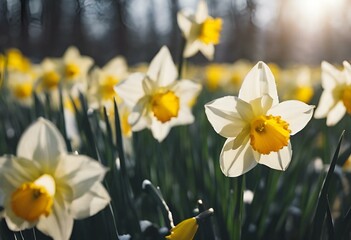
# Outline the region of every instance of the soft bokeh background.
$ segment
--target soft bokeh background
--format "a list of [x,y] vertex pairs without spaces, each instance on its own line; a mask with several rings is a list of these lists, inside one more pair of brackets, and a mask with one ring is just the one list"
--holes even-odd
[[[83,54],[93,57],[99,65],[105,64],[108,60],[117,55],[122,55],[126,57],[131,65],[150,60],[162,45],[167,45],[171,50],[173,55],[179,55],[180,32],[177,25],[176,12],[185,7],[194,9],[198,0],[57,0],[53,1],[35,0],[0,0],[0,51],[13,47],[19,48],[24,54],[35,61],[39,61],[46,56],[60,57],[69,45],[77,45]],[[319,65],[322,60],[339,63],[350,58],[351,52],[349,31],[351,27],[351,0],[272,0],[268,1],[260,0],[207,0],[211,16],[220,17],[224,20],[221,42],[217,47],[215,61],[220,62],[232,62],[240,58],[244,58],[254,61],[261,60],[279,63],[281,65],[296,63]],[[199,55],[191,59],[198,63],[207,63],[204,58]]]

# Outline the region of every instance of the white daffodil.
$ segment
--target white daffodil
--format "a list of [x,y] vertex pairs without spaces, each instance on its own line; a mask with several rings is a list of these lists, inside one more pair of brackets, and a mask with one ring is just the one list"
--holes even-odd
[[190,105],[197,96],[202,86],[189,80],[177,80],[177,70],[167,47],[162,47],[158,54],[153,59],[146,74],[139,73],[135,73],[131,75],[124,81],[117,85],[115,89],[119,95],[127,105],[131,107],[132,111],[128,120],[132,127],[132,131],[139,131],[145,128],[150,128],[154,137],[160,142],[166,137],[173,126],[193,123],[194,119],[190,109]]
[[72,231],[74,219],[81,219],[95,214],[104,208],[110,201],[109,195],[101,183],[106,171],[100,163],[84,155],[68,155],[64,140],[56,127],[47,120],[40,118],[25,131],[19,142],[17,150],[17,156],[8,155],[0,158],[0,187],[4,194],[4,209],[2,214],[9,228],[14,231],[18,231],[34,227],[56,240],[69,240]]
[[288,166],[291,160],[292,152],[290,141],[290,136],[295,134],[305,127],[312,116],[314,107],[299,101],[292,100],[279,103],[274,77],[268,66],[262,62],[258,62],[245,78],[241,87],[238,97],[228,96],[217,99],[205,105],[205,111],[208,119],[216,132],[227,139],[222,149],[220,156],[220,164],[222,172],[227,176],[234,177],[244,174],[250,170],[259,163],[278,170],[285,170]]
[[62,58],[58,60],[58,68],[64,82],[64,86],[69,87],[73,85],[78,82],[87,82],[87,77],[88,71],[94,62],[92,58],[87,56],[81,56],[79,50],[75,47],[72,46],[67,49]]
[[351,67],[348,62],[344,61],[343,63],[344,67],[344,71],[340,71],[330,64],[326,62],[322,62],[322,75],[321,73],[323,91],[317,108],[314,117],[318,119],[327,117],[326,125],[332,126],[339,122],[342,119],[346,112],[351,114]]
[[89,93],[88,97],[91,107],[98,108],[102,106],[113,106],[113,101],[114,99],[118,100],[118,96],[114,88],[114,86],[123,80],[128,76],[128,67],[126,61],[123,57],[119,56],[112,59],[102,68],[96,67],[92,70],[91,77],[91,83],[88,92]]
[[207,4],[204,0],[200,0],[198,4],[196,13],[194,14],[187,10],[183,10],[179,12],[177,16],[178,24],[186,40],[186,43],[184,51],[184,57],[186,58],[190,57],[194,55],[200,50],[207,59],[212,60],[214,55],[214,45],[217,45],[219,43],[221,28],[222,30],[222,20],[219,18],[213,18],[209,16]]

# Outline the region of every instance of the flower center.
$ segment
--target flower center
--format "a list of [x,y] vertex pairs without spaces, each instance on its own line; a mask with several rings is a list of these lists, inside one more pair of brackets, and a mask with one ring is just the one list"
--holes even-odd
[[31,96],[33,87],[31,83],[19,83],[21,84],[17,84],[14,88],[14,95],[19,99],[24,99],[30,96]]
[[220,36],[220,32],[222,28],[222,19],[218,18],[212,19],[214,18],[208,17],[202,24],[200,33],[199,38],[199,40],[206,44],[215,44],[215,45],[219,43]]
[[54,179],[50,175],[44,174],[33,182],[28,182],[24,183],[17,189],[12,193],[11,202],[11,206],[13,211],[17,216],[26,220],[30,222],[38,220],[41,215],[47,216],[51,213],[51,209],[53,204],[55,192],[55,183]]
[[348,113],[351,114],[351,86],[347,86],[344,90],[342,95],[342,99],[344,106],[345,106]]
[[290,138],[290,133],[289,124],[283,120],[282,120],[280,116],[273,116],[271,115],[267,116],[261,115],[253,120],[251,123],[251,127],[250,134],[251,141],[250,143],[254,150],[262,154],[268,154],[273,151],[276,152],[281,149],[285,146],[287,146]]
[[160,92],[153,95],[151,101],[151,109],[154,115],[157,119],[163,123],[167,122],[168,121],[173,117],[177,117],[178,116],[179,106],[179,98],[171,91],[168,91],[164,92]]
[[60,78],[59,74],[57,72],[53,71],[48,71],[50,72],[46,72],[43,76],[43,84],[46,89],[51,89],[56,88],[59,82]]
[[113,76],[109,75],[107,75],[102,84],[100,86],[100,91],[101,95],[104,100],[110,99],[114,99],[113,98],[116,94],[115,89],[114,91],[114,87],[119,81],[119,79]]
[[79,67],[75,64],[71,63],[67,63],[69,64],[66,64],[65,69],[65,74],[66,78],[71,79],[75,78],[78,74],[79,76],[80,71]]

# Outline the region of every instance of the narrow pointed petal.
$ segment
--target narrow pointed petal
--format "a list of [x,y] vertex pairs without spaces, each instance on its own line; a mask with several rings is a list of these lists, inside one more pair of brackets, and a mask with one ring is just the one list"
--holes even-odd
[[284,171],[286,170],[289,165],[291,161],[292,153],[291,145],[289,142],[289,145],[283,148],[277,152],[272,152],[268,155],[262,154],[259,160],[259,163],[267,166],[273,169]]
[[95,183],[89,191],[79,198],[74,200],[71,205],[70,207],[72,215],[73,215],[74,219],[82,219],[87,217],[92,216],[106,207],[110,201],[111,200],[109,194],[101,183]]
[[214,56],[215,48],[213,44],[205,44],[201,43],[200,50],[207,59],[211,61],[212,59],[213,61]]
[[188,40],[185,46],[184,53],[185,54],[183,54],[185,58],[188,58],[193,56],[199,51],[201,44],[198,40],[192,40],[194,41]]
[[132,108],[137,102],[140,98],[144,96],[143,88],[142,86],[142,82],[145,77],[145,74],[139,73],[135,73],[130,75],[127,79],[123,81],[119,84],[115,86],[115,90],[118,94],[123,100],[128,107]]
[[168,122],[162,123],[159,121],[154,117],[152,119],[151,129],[153,136],[158,142],[162,142],[167,136],[171,128],[170,123]]
[[43,166],[44,170],[52,169],[56,166],[58,158],[62,153],[66,153],[67,151],[64,139],[58,129],[52,123],[47,120],[43,118],[40,118],[30,126],[22,135],[17,148],[17,156],[38,161]]
[[58,166],[55,174],[56,178],[63,180],[69,184],[73,190],[74,198],[78,198],[90,190],[92,186],[98,182],[102,181],[107,170],[105,167],[95,160],[83,155],[67,155],[62,157]]
[[205,105],[205,112],[208,119],[215,131],[219,134],[224,137],[235,137],[241,132],[245,125],[245,123],[242,119],[240,115],[236,111],[235,107],[237,104],[237,98],[231,96],[227,96],[214,100],[210,102]]
[[195,15],[195,19],[197,23],[201,23],[205,21],[208,16],[208,8],[207,4],[204,0],[200,0],[198,4],[197,9]]
[[269,68],[265,63],[260,61],[255,65],[247,75],[244,80],[242,84],[241,88],[239,92],[239,98],[243,99],[244,101],[249,102],[266,94],[268,94],[273,100],[273,106],[279,103],[276,85],[274,76]]
[[321,96],[317,107],[315,112],[314,117],[317,119],[326,118],[330,110],[336,103],[333,96],[331,91],[327,90],[326,90],[324,91],[323,91]]
[[280,103],[269,110],[267,113],[270,114],[274,116],[281,116],[283,120],[289,123],[289,128],[291,131],[291,135],[295,134],[304,128],[313,116],[313,112],[314,106],[305,104],[305,103],[295,100],[288,100],[290,101],[285,101]]
[[188,19],[187,14],[185,11],[180,11],[177,15],[177,20],[179,27],[183,33],[185,38],[189,38],[188,37],[190,33],[191,25],[191,21]]
[[185,125],[193,123],[195,119],[189,107],[187,106],[181,106],[179,110],[177,118],[173,118],[169,121],[171,127],[179,125]]
[[168,48],[164,45],[151,62],[148,70],[147,75],[150,79],[156,82],[158,86],[167,86],[173,82],[177,77],[178,73]]
[[52,213],[47,217],[42,217],[36,226],[40,231],[56,240],[69,240],[72,232],[73,226],[73,219],[72,217],[65,208],[65,207],[62,201],[55,201],[55,202],[53,206]]
[[220,166],[223,174],[229,177],[236,177],[244,174],[250,170],[257,165],[253,151],[249,142],[248,137],[239,148],[233,150],[234,139],[230,138],[226,140],[226,141],[221,152],[220,157]]
[[195,99],[199,94],[202,88],[203,87],[199,84],[189,80],[184,79],[177,82],[172,89],[176,94],[178,96],[182,96],[180,99],[181,102],[187,104],[187,105]]
[[321,75],[322,85],[323,89],[333,89],[338,83],[342,83],[343,81],[342,72],[329,63],[325,61],[323,61],[321,65],[322,71]]
[[327,126],[333,126],[339,122],[342,119],[346,112],[346,109],[342,101],[339,101],[330,111],[328,114],[327,119],[327,123],[326,121]]

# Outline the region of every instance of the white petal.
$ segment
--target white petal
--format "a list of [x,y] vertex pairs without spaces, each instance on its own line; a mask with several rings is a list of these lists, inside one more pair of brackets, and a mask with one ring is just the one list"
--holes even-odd
[[188,19],[187,14],[187,13],[183,11],[179,11],[177,15],[177,20],[179,27],[183,33],[186,39],[189,35],[190,34],[191,24],[192,24],[190,20]]
[[171,127],[179,125],[183,125],[190,124],[194,122],[194,117],[189,107],[185,105],[182,106],[181,105],[178,114],[179,115],[175,118],[171,118],[171,119],[169,122]]
[[205,105],[205,112],[208,119],[211,124],[216,132],[224,137],[235,137],[241,132],[245,125],[245,123],[237,112],[235,108],[237,104],[237,98],[231,96],[227,96],[214,100],[210,102]]
[[267,166],[273,169],[285,171],[289,165],[291,160],[292,155],[292,151],[290,142],[289,141],[289,145],[283,148],[277,152],[271,152],[270,154],[264,155],[266,154],[261,154],[261,156],[259,160],[259,163]]
[[156,81],[158,86],[166,86],[170,84],[175,81],[178,75],[177,70],[173,61],[170,53],[168,48],[165,46],[163,46],[151,62],[148,70],[147,75],[151,80]]
[[55,200],[51,214],[47,217],[41,217],[36,227],[40,231],[56,240],[66,240],[70,239],[73,227],[73,219],[71,215],[69,214],[62,201],[55,199]]
[[211,61],[212,59],[213,61],[214,56],[215,48],[213,44],[207,44],[201,43],[200,50],[207,59]]
[[119,84],[115,86],[115,90],[118,94],[123,100],[128,107],[132,108],[137,102],[140,98],[144,96],[144,90],[143,92],[142,82],[145,77],[145,74],[139,73],[135,73],[130,75],[127,79],[123,81]]
[[333,126],[339,122],[342,119],[346,112],[346,110],[345,106],[342,101],[339,101],[330,111],[327,116],[327,123],[326,121],[327,126]]
[[39,164],[35,161],[29,160],[24,158],[9,156],[6,161],[2,166],[0,176],[0,185],[3,190],[11,189],[15,189],[24,183],[33,181],[41,175],[43,170]]
[[267,111],[272,107],[273,100],[268,94],[264,95],[260,98],[255,99],[250,102],[251,107],[253,112],[255,116],[264,115],[266,115]]
[[337,85],[343,82],[342,72],[336,68],[332,65],[327,62],[323,61],[321,65],[322,74],[321,72],[322,87],[325,89],[332,89]]
[[314,116],[316,119],[325,118],[328,114],[330,110],[336,103],[333,96],[332,92],[328,90],[324,90],[321,96],[316,110]]
[[55,174],[56,178],[70,186],[73,190],[74,198],[78,198],[89,191],[93,185],[102,180],[107,170],[105,167],[95,160],[83,155],[64,155],[61,159]]
[[243,82],[238,96],[242,99],[247,102],[263,96],[263,95],[268,94],[273,100],[273,105],[277,105],[279,101],[274,77],[270,69],[265,63],[260,61],[255,65],[247,75]]
[[285,101],[280,103],[272,108],[267,112],[267,114],[271,114],[274,116],[281,116],[283,120],[289,123],[289,128],[291,131],[291,135],[294,135],[305,127],[312,117],[313,113],[314,106],[310,105],[308,105],[300,101],[294,100],[288,100],[290,101]]
[[236,177],[241,175],[247,172],[257,165],[253,151],[249,142],[248,137],[239,148],[233,150],[234,139],[230,138],[226,140],[226,141],[222,149],[220,156],[220,166],[223,174],[229,177]]
[[208,9],[207,4],[204,0],[200,0],[198,4],[196,12],[195,19],[197,23],[201,23],[205,21],[208,16]]
[[159,121],[154,117],[152,119],[151,129],[153,136],[158,142],[162,142],[167,136],[171,128],[170,123],[168,122],[163,123]]
[[132,130],[135,131],[139,131],[145,128],[145,127],[149,127],[151,125],[151,121],[146,111],[147,111],[148,105],[147,105],[149,100],[147,96],[142,98],[141,98],[133,108],[128,118],[128,123],[132,126]]
[[351,66],[349,62],[345,61],[343,62],[344,68],[344,75],[346,79],[346,84],[349,85],[351,84]]
[[97,213],[106,207],[110,201],[111,200],[109,194],[101,183],[96,183],[88,192],[79,198],[73,201],[70,207],[71,211],[72,216],[73,215],[74,219],[80,219],[95,215]]
[[66,50],[64,54],[63,59],[66,61],[72,59],[76,59],[74,58],[80,57],[80,53],[78,49],[74,46],[69,46]]
[[185,58],[188,58],[193,56],[200,50],[201,44],[198,40],[191,40],[193,41],[188,40],[186,43],[184,51],[184,54],[183,54]]
[[184,80],[177,81],[177,83],[171,88],[180,99],[181,103],[188,104],[194,100],[198,95],[202,88],[203,87],[199,84],[192,81],[183,79]]
[[17,148],[17,156],[38,161],[43,166],[43,170],[52,169],[56,166],[58,157],[62,154],[67,153],[65,142],[61,134],[57,128],[53,124],[47,120],[43,118],[39,118],[38,120],[28,127],[26,131],[22,135]]

